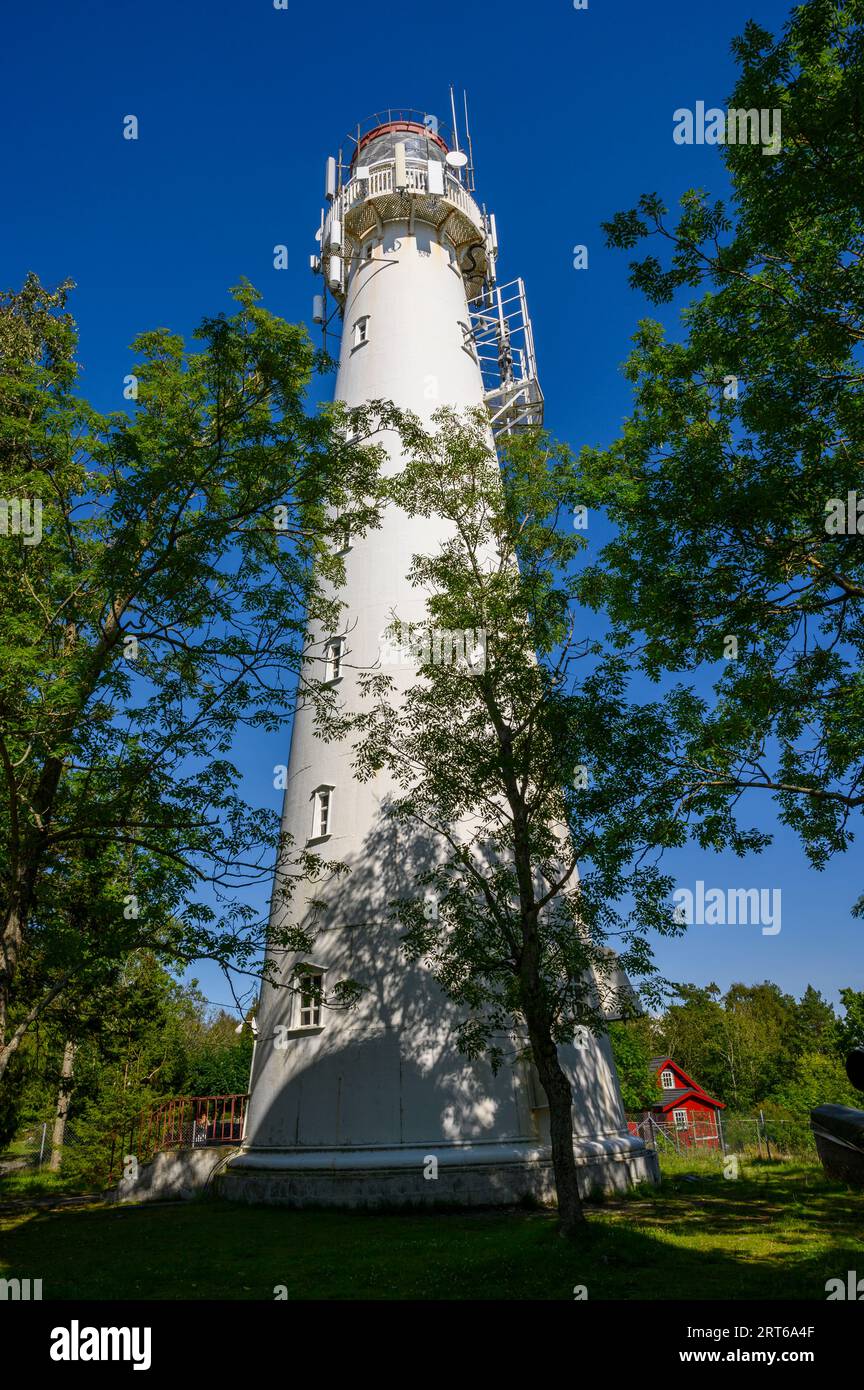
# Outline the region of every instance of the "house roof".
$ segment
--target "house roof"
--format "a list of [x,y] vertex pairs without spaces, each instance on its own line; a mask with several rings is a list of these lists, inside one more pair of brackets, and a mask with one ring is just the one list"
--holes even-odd
[[667,1055],[649,1059],[649,1067],[658,1074],[666,1068],[671,1068],[686,1082],[685,1086],[664,1092],[663,1101],[654,1102],[653,1109],[667,1110],[678,1101],[686,1097],[704,1100],[716,1108],[725,1108],[725,1103],[712,1098],[698,1083],[694,1081],[674,1059]]
[[724,1103],[713,1099],[699,1087],[694,1086],[687,1088],[664,1092],[662,1098],[652,1104],[651,1109],[665,1111],[680,1105],[683,1100],[693,1099],[718,1109],[725,1108]]

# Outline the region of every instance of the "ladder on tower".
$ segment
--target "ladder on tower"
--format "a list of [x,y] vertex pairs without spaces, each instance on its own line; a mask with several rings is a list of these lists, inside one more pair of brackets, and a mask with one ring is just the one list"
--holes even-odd
[[522,278],[501,286],[491,285],[469,303],[470,325],[466,337],[480,366],[484,387],[484,398],[490,413],[492,429],[496,438],[526,428],[543,426],[544,400],[538,380],[532,328]]

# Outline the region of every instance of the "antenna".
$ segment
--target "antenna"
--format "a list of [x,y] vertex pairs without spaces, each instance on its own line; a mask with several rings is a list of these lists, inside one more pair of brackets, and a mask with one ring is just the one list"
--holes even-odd
[[467,162],[467,157],[460,150],[458,126],[457,122],[454,91],[453,85],[450,83],[450,96],[454,144],[454,149],[446,156],[446,161],[455,171],[460,183],[462,180],[462,168]]
[[463,87],[463,96],[466,132],[469,160],[467,174],[468,172],[468,187],[469,191],[474,192],[475,186],[473,151],[470,130],[468,113],[467,92]]
[[454,143],[454,149],[457,153],[460,149],[458,127],[457,123],[454,93],[454,89],[452,84],[450,84],[450,97],[452,120]]

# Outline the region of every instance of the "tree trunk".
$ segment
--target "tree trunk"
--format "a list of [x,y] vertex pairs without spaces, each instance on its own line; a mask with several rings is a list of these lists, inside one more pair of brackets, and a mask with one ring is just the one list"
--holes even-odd
[[53,1172],[59,1172],[61,1167],[66,1124],[70,1101],[76,1044],[68,1039],[65,1045],[55,1119],[52,1136],[52,1148],[49,1169]]
[[577,1167],[573,1148],[572,1091],[570,1083],[560,1064],[556,1047],[547,1030],[544,1037],[535,1037],[529,1026],[535,1064],[549,1104],[551,1149],[558,1203],[560,1235],[572,1239],[584,1229],[585,1219],[578,1183]]

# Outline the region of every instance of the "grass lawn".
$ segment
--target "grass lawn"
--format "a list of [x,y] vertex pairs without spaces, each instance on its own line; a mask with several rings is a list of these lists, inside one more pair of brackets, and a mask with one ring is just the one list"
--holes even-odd
[[[554,1214],[523,1209],[491,1213],[360,1213],[259,1208],[216,1201],[122,1207],[0,1210],[0,1275],[44,1279],[44,1299],[273,1299],[275,1285],[285,1285],[290,1299],[572,1299],[575,1285],[586,1285],[589,1299],[825,1299],[825,1281],[860,1266],[864,1195],[825,1179],[819,1167],[805,1163],[742,1163],[738,1180],[724,1181],[718,1163],[665,1159],[663,1185],[590,1207],[590,1231],[583,1245],[573,1247],[557,1237]],[[0,1202],[27,1202],[25,1192],[0,1188]]]

